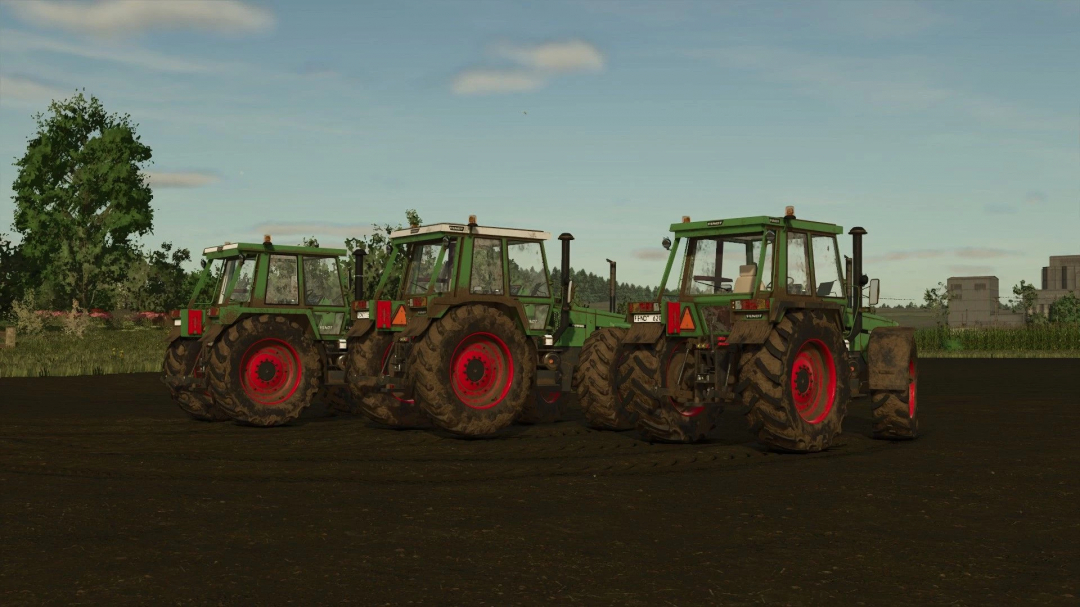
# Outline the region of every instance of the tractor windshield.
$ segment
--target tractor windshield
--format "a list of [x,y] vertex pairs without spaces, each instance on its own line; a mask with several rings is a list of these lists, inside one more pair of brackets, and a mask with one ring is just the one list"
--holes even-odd
[[451,274],[454,264],[454,255],[456,239],[416,243],[411,246],[409,264],[406,275],[405,288],[405,295],[426,294],[433,288],[435,292],[449,292]]
[[225,305],[229,303],[247,303],[250,299],[254,274],[255,260],[241,257],[234,257],[226,260],[219,284],[216,302],[219,305]]
[[[684,264],[683,294],[688,295],[736,294],[752,294],[760,277],[766,290],[771,287],[772,243],[764,240],[761,233],[746,235],[732,235],[692,238],[686,249]],[[765,248],[765,260],[761,261],[763,244]],[[758,266],[759,262],[764,266],[763,271]]]
[[220,289],[221,282],[225,260],[219,258],[207,262],[196,291],[191,298],[190,305],[208,305],[213,303],[216,294]]

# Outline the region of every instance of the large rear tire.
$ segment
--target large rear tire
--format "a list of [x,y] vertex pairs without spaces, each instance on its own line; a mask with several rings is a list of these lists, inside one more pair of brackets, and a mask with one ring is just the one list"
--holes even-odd
[[908,440],[916,438],[918,434],[917,395],[918,388],[917,375],[917,354],[913,349],[908,365],[909,388],[905,390],[873,390],[871,394],[874,438],[893,440]]
[[827,449],[840,433],[850,396],[845,363],[846,348],[840,331],[836,324],[818,310],[802,310],[789,313],[773,328],[762,347],[746,348],[740,360],[739,382],[736,387],[744,404],[748,407],[747,418],[760,443],[774,449],[792,452],[814,452]]
[[[186,413],[196,419],[204,421],[225,421],[229,419],[228,414],[215,404],[210,391],[186,386],[170,387],[170,393],[174,402]],[[185,339],[181,338],[174,341],[168,346],[163,363],[163,375],[168,379],[172,379],[193,376],[199,376],[198,365],[202,347],[197,339]]]
[[532,347],[524,334],[510,318],[492,307],[476,304],[459,306],[433,323],[411,352],[408,373],[414,380],[416,400],[437,426],[454,434],[471,437],[490,436],[508,426],[519,417],[532,393],[535,380],[536,362]]
[[405,397],[404,393],[390,393],[380,391],[377,384],[371,378],[383,375],[394,343],[394,334],[371,330],[361,337],[350,340],[346,365],[349,388],[361,412],[371,420],[390,427],[402,429],[431,427],[431,421],[415,401]]
[[693,390],[696,372],[692,357],[686,355],[693,342],[685,339],[662,339],[657,347],[646,347],[634,349],[621,367],[619,376],[627,379],[619,384],[619,392],[637,414],[636,429],[646,439],[652,441],[686,443],[695,442],[707,439],[715,428],[723,409],[720,405],[706,406],[684,406],[672,397],[655,398],[651,392],[656,388]]
[[361,413],[357,400],[353,398],[347,386],[341,385],[333,385],[331,386],[324,386],[317,399],[325,404],[327,409],[328,413],[335,415],[352,415]]
[[526,405],[517,421],[523,424],[540,424],[557,422],[564,418],[565,410],[571,395],[558,389],[546,388],[536,388],[533,397]]
[[633,429],[637,420],[637,413],[620,396],[617,388],[619,368],[626,355],[626,349],[622,344],[627,329],[615,327],[606,327],[595,331],[584,341],[573,379],[573,385],[587,424],[596,429],[619,431]]
[[303,326],[282,316],[261,315],[244,319],[225,330],[214,347],[208,367],[211,391],[216,402],[236,421],[255,426],[275,426],[287,423],[298,417],[303,410],[310,405],[322,386],[323,364],[313,339]]

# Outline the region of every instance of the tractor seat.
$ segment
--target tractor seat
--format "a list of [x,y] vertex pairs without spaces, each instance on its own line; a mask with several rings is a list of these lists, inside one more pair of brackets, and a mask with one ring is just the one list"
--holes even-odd
[[754,283],[756,278],[757,268],[757,264],[740,265],[740,276],[735,280],[733,292],[738,293],[752,293],[754,289]]

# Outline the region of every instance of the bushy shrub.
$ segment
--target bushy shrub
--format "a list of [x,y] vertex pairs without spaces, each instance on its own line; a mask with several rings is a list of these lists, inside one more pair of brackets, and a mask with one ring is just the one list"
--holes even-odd
[[78,300],[72,300],[72,309],[61,316],[61,326],[63,333],[67,336],[81,339],[92,324],[94,320],[87,311],[80,308]]
[[19,332],[25,335],[35,335],[41,333],[44,329],[45,323],[44,319],[36,310],[36,295],[34,289],[27,289],[22,299],[12,303],[12,316],[16,327]]

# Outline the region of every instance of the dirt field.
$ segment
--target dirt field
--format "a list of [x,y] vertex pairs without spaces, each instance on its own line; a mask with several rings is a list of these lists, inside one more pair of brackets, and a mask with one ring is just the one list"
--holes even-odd
[[640,605],[1077,605],[1080,599],[1080,360],[926,360],[920,368],[924,437],[912,443],[893,444],[869,440],[868,402],[854,402],[840,447],[823,454],[799,456],[766,454],[750,443],[741,419],[731,414],[717,441],[706,445],[648,445],[625,433],[591,432],[575,422],[518,429],[498,440],[466,441],[426,433],[376,429],[358,418],[307,415],[291,427],[262,429],[189,421],[173,406],[155,375],[0,380],[0,605],[73,604]]

